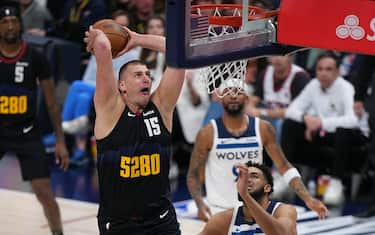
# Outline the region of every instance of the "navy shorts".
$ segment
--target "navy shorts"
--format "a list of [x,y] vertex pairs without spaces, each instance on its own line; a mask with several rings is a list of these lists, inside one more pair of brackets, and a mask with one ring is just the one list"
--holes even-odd
[[137,218],[124,220],[124,222],[116,224],[115,222],[105,221],[104,219],[98,222],[100,233],[100,235],[155,235],[181,235],[180,227],[177,219],[175,210],[173,206],[163,212],[157,217],[152,219],[144,220]]
[[0,160],[4,155],[6,153],[15,153],[19,161],[23,180],[28,181],[38,178],[49,178],[50,174],[49,163],[44,147],[42,142],[41,137],[37,131],[31,133],[26,136],[15,137],[9,138],[0,137]]

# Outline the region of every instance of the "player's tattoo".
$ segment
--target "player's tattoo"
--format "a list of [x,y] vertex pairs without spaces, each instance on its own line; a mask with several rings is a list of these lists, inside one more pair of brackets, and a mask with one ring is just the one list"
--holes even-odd
[[[274,127],[270,124],[268,124],[264,126],[266,126],[267,134],[267,150],[271,153],[276,153],[283,154],[280,145],[277,144],[276,139],[276,133]],[[294,178],[289,184],[289,185],[301,199],[305,201],[307,199],[311,196],[310,195],[307,190],[301,179],[302,178]],[[284,155],[281,159],[280,164],[285,166],[286,164],[290,165],[287,161]]]
[[204,167],[207,159],[207,155],[206,154],[201,152],[196,148],[194,148],[191,158],[189,170],[187,176],[187,182],[192,198],[199,201],[202,197],[202,189],[200,179],[201,173],[202,175],[204,171]]
[[301,178],[294,178],[296,179],[292,179],[290,183],[290,186],[295,192],[302,200],[305,200],[310,197],[310,195],[308,191],[302,181]]

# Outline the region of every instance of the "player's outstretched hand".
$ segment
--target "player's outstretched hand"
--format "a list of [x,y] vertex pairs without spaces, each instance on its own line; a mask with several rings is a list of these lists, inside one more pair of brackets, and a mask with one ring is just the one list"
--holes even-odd
[[328,215],[329,212],[326,206],[319,200],[312,197],[309,200],[305,201],[306,206],[312,210],[316,212],[317,212],[319,219],[325,219]]
[[130,30],[130,29],[124,26],[122,27],[128,32],[129,38],[128,43],[127,41],[126,47],[117,54],[117,57],[120,56],[129,51],[137,46],[137,43],[138,33],[135,32]]
[[69,154],[65,144],[64,143],[56,142],[55,148],[56,164],[58,164],[63,170],[67,170],[69,165]]
[[237,188],[238,192],[242,198],[245,198],[248,194],[248,190],[249,180],[248,182],[249,176],[249,171],[248,167],[244,164],[241,164],[239,163],[234,166],[239,170],[239,175],[237,181]]
[[97,40],[97,38],[100,38],[100,42],[101,41],[110,48],[110,43],[108,39],[102,31],[98,29],[93,28],[93,26],[90,26],[88,31],[85,32],[85,36],[84,41],[86,44],[86,48],[87,52],[89,52],[93,53],[93,50],[94,44]]

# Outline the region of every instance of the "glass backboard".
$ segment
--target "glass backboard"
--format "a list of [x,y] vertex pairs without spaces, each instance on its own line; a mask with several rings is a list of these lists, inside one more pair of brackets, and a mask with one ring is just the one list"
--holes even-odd
[[277,10],[266,10],[262,8],[253,6],[249,6],[248,0],[243,0],[239,5],[231,4],[221,4],[220,1],[212,1],[216,4],[203,4],[197,5],[193,2],[198,2],[200,1],[182,0],[167,0],[167,53],[166,57],[168,65],[173,67],[190,68],[195,68],[248,58],[260,57],[270,55],[288,54],[301,48],[299,47],[283,45],[276,43],[276,26]]

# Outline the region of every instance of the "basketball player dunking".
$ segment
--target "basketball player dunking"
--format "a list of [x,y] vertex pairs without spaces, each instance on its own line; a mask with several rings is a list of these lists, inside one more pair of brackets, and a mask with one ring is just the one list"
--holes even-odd
[[[94,102],[96,112],[95,135],[97,139],[98,157],[98,171],[100,191],[100,202],[98,217],[100,235],[109,234],[113,235],[132,234],[175,235],[180,234],[179,226],[174,208],[169,199],[170,190],[168,177],[171,148],[172,115],[183,84],[185,74],[184,70],[179,70],[167,67],[157,89],[151,94],[151,81],[149,69],[140,61],[131,61],[123,65],[120,70],[118,84],[114,79],[110,42],[103,32],[91,27],[86,34],[87,51],[94,51],[97,64],[97,75]],[[138,34],[129,30],[130,38],[127,47],[121,54],[136,46],[147,48],[165,53],[165,38],[160,36]]]

